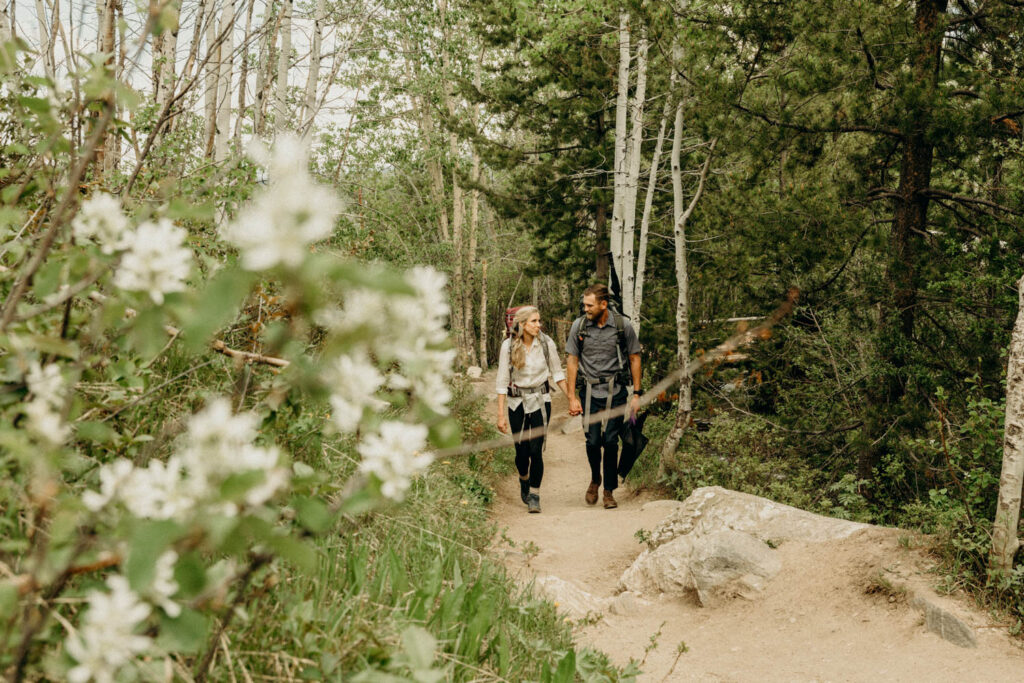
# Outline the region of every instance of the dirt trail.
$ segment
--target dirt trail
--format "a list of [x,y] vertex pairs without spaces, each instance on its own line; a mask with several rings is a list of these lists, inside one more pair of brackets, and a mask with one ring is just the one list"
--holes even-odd
[[[780,548],[784,568],[755,602],[739,599],[720,607],[704,608],[689,600],[644,595],[653,603],[633,617],[605,612],[597,623],[579,623],[574,633],[578,643],[602,649],[618,664],[643,661],[641,681],[1017,681],[1024,679],[1024,648],[982,614],[959,599],[953,607],[973,625],[979,646],[973,649],[960,648],[925,630],[923,618],[901,595],[866,592],[876,576],[902,577],[908,584],[927,590],[930,577],[923,575],[926,558],[899,543],[899,531],[880,529],[858,534],[846,541],[823,544],[784,543]],[[653,498],[621,488],[617,491],[618,509],[586,506],[583,497],[589,478],[581,432],[565,435],[559,429],[566,417],[565,397],[557,395],[553,411],[553,433],[548,442],[540,514],[528,514],[519,497],[518,484],[513,475],[499,486],[494,512],[498,524],[515,548],[498,538],[494,546],[512,572],[525,582],[541,576],[557,576],[602,599],[614,595],[619,577],[642,550],[634,534],[639,529],[651,529],[668,513],[665,507],[647,505]],[[491,392],[494,378],[487,374],[477,388],[483,393]],[[493,422],[495,407],[493,400],[486,407]],[[677,657],[678,644],[684,643],[689,650]]]

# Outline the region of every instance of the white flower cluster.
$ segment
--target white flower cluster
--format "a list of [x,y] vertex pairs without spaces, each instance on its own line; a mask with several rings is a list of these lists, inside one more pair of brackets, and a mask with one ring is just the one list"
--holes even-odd
[[332,394],[330,400],[332,417],[339,430],[343,432],[351,432],[356,430],[363,416],[364,408],[377,406],[378,402],[374,395],[383,384],[385,379],[374,364],[364,354],[356,354],[352,356],[342,356],[337,359],[330,369],[328,382],[332,388]]
[[135,632],[140,623],[149,616],[151,609],[130,589],[127,579],[117,574],[107,579],[108,593],[93,590],[88,597],[88,608],[78,632],[66,640],[67,652],[79,663],[67,673],[70,683],[85,683],[91,680],[101,683],[112,683],[122,667],[151,646],[151,639]]
[[26,377],[26,382],[32,397],[24,406],[24,411],[27,417],[29,430],[38,437],[56,446],[62,444],[69,436],[70,428],[64,421],[62,413],[65,402],[66,385],[58,365],[51,363],[44,367],[33,360]]
[[[333,331],[344,334],[360,331],[372,341],[370,351],[383,364],[396,364],[398,369],[387,377],[387,385],[392,389],[409,390],[425,405],[437,414],[446,415],[451,397],[448,380],[451,375],[456,352],[448,346],[445,326],[449,312],[445,290],[446,276],[430,267],[417,267],[406,273],[406,280],[416,294],[398,296],[367,289],[358,289],[346,293],[343,309],[321,313],[320,322]],[[342,392],[349,391],[360,392],[360,385],[355,378],[340,376],[331,391],[352,403]],[[349,422],[355,411],[349,411]]]
[[279,265],[294,269],[302,264],[308,253],[311,244],[329,237],[333,230],[335,218],[341,207],[340,201],[333,191],[315,181],[308,170],[308,147],[298,136],[288,135],[279,138],[271,152],[261,145],[255,145],[251,154],[256,161],[266,166],[269,174],[270,185],[243,208],[235,220],[222,229],[224,238],[240,250],[244,267],[250,270],[265,270]]
[[144,222],[126,238],[126,251],[114,279],[114,284],[122,290],[147,292],[155,303],[162,304],[166,293],[184,291],[192,260],[192,253],[185,244],[186,230],[176,226],[168,219],[161,219],[155,222]]
[[122,211],[120,201],[109,194],[100,192],[93,195],[83,203],[78,213],[72,222],[73,233],[78,239],[95,241],[104,254],[110,254],[128,247],[127,234],[130,229],[130,221]]
[[[96,511],[113,502],[120,502],[135,517],[157,519],[183,519],[204,508],[205,503],[218,495],[219,485],[231,475],[260,470],[265,474],[263,482],[249,489],[244,500],[247,505],[257,506],[266,502],[289,482],[287,469],[277,466],[281,455],[276,448],[257,447],[252,443],[257,435],[258,417],[250,413],[234,415],[227,400],[215,399],[203,411],[192,416],[181,448],[165,462],[154,460],[145,468],[138,468],[124,458],[104,467],[100,471],[100,492],[90,491],[83,494],[83,502],[90,509]],[[237,515],[237,507],[231,504],[217,508],[222,514]]]
[[426,443],[427,431],[426,426],[392,421],[388,421],[381,425],[378,433],[369,434],[357,448],[361,456],[360,471],[375,476],[381,483],[381,494],[395,501],[403,500],[413,478],[427,467],[433,461],[433,455],[421,452]]

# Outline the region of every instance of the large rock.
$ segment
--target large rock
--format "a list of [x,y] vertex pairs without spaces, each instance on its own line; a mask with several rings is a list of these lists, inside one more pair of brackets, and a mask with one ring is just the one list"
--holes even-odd
[[824,517],[762,498],[717,487],[704,487],[696,490],[654,529],[647,548],[621,577],[620,588],[642,594],[659,593],[677,595],[694,595],[701,604],[707,606],[732,597],[755,598],[781,569],[781,562],[772,548],[783,541],[820,542],[845,538],[869,525]]
[[765,543],[748,534],[728,529],[723,529],[703,535],[687,535],[681,536],[652,550],[644,551],[620,579],[620,588],[637,593],[694,594],[701,605],[710,607],[724,599],[736,597],[753,598],[762,591],[767,582],[781,570],[781,563],[773,550]]
[[597,597],[569,582],[553,575],[536,577],[534,584],[535,593],[551,601],[561,611],[577,619],[588,617],[591,613],[601,614],[608,605],[610,599]]
[[723,529],[731,529],[749,534],[763,541],[776,544],[789,540],[809,542],[820,542],[846,538],[870,525],[822,516],[755,496],[718,487],[702,487],[694,490],[678,509],[664,519],[652,533],[648,546],[656,547],[680,536],[692,534],[697,536]]
[[469,379],[473,380],[477,380],[481,379],[483,372],[482,368],[478,366],[471,366],[466,369],[466,375]]

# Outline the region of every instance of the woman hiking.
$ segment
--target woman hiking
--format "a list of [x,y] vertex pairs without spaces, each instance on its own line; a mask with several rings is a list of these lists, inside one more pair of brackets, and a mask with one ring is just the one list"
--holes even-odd
[[[543,454],[546,428],[550,420],[552,384],[557,384],[567,396],[568,390],[555,342],[541,331],[540,312],[535,306],[524,306],[515,311],[510,337],[504,341],[499,352],[499,363],[495,388],[497,395],[498,429],[505,434],[512,432],[515,436],[515,463],[519,474],[521,496],[530,513],[540,513],[539,490],[543,474]],[[532,430],[537,430],[537,436],[531,436]]]

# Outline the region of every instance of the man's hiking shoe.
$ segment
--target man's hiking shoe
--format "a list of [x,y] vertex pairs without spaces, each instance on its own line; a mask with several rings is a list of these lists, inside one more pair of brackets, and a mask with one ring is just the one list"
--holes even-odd
[[[614,498],[612,491],[606,490],[605,489],[603,497],[603,505],[605,509],[612,509],[617,507],[617,503]],[[596,492],[595,495],[596,498]]]
[[597,503],[599,483],[593,481],[588,487],[585,496],[585,502],[589,505],[593,505]]
[[529,494],[527,497],[528,513],[540,513],[541,511],[538,494]]
[[520,478],[519,482],[521,491],[521,499],[524,504],[528,504],[529,487],[529,480]]

